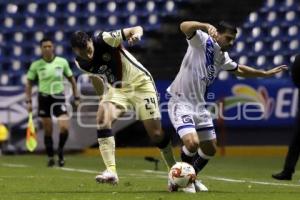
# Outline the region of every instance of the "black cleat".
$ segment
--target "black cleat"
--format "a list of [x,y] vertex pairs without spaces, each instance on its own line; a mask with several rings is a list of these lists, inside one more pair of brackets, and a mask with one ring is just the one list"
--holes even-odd
[[292,175],[293,174],[289,173],[283,171],[281,172],[276,174],[272,174],[272,176],[274,179],[281,180],[292,180]]
[[57,155],[58,153],[58,165],[59,167],[63,167],[65,164],[64,156],[63,151],[61,148],[58,148]]
[[59,167],[63,167],[65,164],[65,160],[63,159],[59,159],[58,161],[58,165]]
[[55,160],[53,158],[49,158],[47,165],[49,167],[53,167],[55,164]]

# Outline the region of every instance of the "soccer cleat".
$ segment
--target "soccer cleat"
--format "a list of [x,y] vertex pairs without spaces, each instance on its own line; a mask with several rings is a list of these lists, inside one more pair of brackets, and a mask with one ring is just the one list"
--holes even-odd
[[169,179],[168,182],[168,191],[170,192],[174,192],[178,191],[178,186],[174,184],[173,185]]
[[196,193],[195,184],[194,183],[190,183],[187,187],[183,188],[182,189],[183,192],[188,193]]
[[199,180],[195,180],[194,184],[195,186],[196,192],[207,192],[208,190],[208,188]]
[[63,159],[59,159],[58,161],[58,165],[59,167],[63,167],[65,164],[65,160]]
[[54,158],[49,158],[47,165],[49,167],[53,167],[55,165],[55,161]]
[[279,180],[292,180],[292,174],[290,173],[288,173],[284,171],[281,172],[276,174],[273,174],[272,176],[273,178]]
[[118,184],[119,180],[117,174],[112,172],[108,170],[103,171],[101,174],[100,174],[95,177],[96,182],[99,183],[106,183],[114,185]]

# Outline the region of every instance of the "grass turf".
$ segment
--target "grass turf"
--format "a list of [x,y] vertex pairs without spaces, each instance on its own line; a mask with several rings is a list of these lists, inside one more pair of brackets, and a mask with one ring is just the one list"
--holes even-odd
[[[46,156],[32,155],[25,155],[21,156],[4,156],[0,157],[0,200],[70,200],[80,199],[89,200],[137,200],[141,199],[150,200],[173,200],[203,199],[210,200],[215,199],[230,200],[241,199],[258,200],[262,199],[267,200],[279,200],[300,199],[300,192],[299,173],[295,174],[293,181],[276,181],[270,178],[271,174],[278,171],[282,167],[283,157],[217,157],[211,161],[199,177],[210,191],[206,193],[186,194],[181,192],[171,193],[167,192],[166,179],[166,173],[160,172],[145,172],[142,170],[153,170],[154,164],[146,161],[141,157],[121,157],[117,158],[118,173],[120,178],[120,182],[118,186],[114,186],[95,183],[94,177],[97,171],[104,168],[101,157],[77,155],[70,155],[66,157],[66,169],[54,168],[46,168]],[[162,161],[159,165],[160,171],[165,171]],[[82,172],[76,171],[66,171],[66,170],[82,169],[87,170]]]

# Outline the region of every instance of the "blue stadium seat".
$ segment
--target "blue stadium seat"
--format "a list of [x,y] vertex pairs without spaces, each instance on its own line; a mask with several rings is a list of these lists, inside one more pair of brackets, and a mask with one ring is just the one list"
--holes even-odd
[[0,80],[0,85],[4,86],[9,85],[10,85],[9,81],[9,77],[8,74],[4,73],[1,73]]
[[276,1],[277,0],[267,0],[264,2],[264,6],[263,4],[262,8],[259,9],[260,12],[265,13],[273,11],[279,10],[279,6]]
[[298,3],[297,0],[286,0],[282,2],[279,8],[279,11],[283,12],[292,11],[300,11],[299,1]]
[[250,13],[250,14],[247,20],[243,25],[244,28],[250,28],[260,26],[261,20],[258,13],[257,12],[254,12]]
[[300,19],[299,14],[299,12],[295,11],[288,11],[283,14],[285,14],[284,16],[285,20],[283,21],[282,22],[282,26],[287,26],[287,27],[289,26],[296,25],[298,24]]

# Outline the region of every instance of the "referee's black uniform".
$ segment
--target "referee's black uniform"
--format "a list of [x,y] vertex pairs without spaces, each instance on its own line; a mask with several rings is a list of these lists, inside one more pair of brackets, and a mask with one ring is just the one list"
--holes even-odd
[[[289,146],[288,153],[286,157],[284,166],[283,171],[277,174],[273,174],[272,177],[279,180],[291,180],[293,174],[295,170],[296,165],[299,158],[300,150],[300,108],[299,110],[300,102],[300,93],[299,91],[298,98],[298,107],[295,125],[295,131],[291,142]],[[300,55],[299,53],[296,57],[291,69],[292,75],[292,79],[297,88],[300,89]]]

